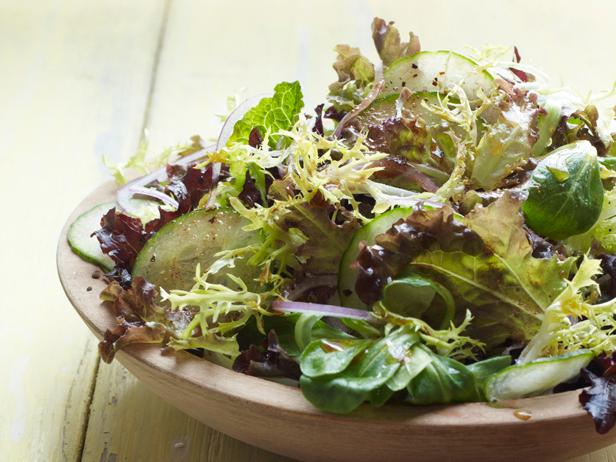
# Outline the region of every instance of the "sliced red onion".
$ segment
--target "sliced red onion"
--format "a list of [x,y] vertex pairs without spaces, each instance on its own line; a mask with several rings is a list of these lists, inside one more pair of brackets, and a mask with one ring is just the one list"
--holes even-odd
[[273,302],[272,306],[272,310],[283,313],[305,313],[332,317],[341,318],[346,318],[370,321],[374,319],[372,313],[368,311],[344,307],[332,305],[278,300]]
[[342,131],[347,124],[354,118],[363,111],[370,106],[370,105],[378,96],[382,90],[384,85],[384,80],[379,80],[374,86],[368,95],[354,108],[344,116],[337,126],[333,134],[334,137],[339,137]]
[[229,115],[222,126],[216,146],[216,150],[219,151],[224,147],[231,136],[235,125],[246,113],[260,102],[263,98],[270,97],[274,94],[270,92],[266,93],[262,93],[251,97],[245,100],[236,107]]
[[175,209],[179,208],[179,203],[173,198],[157,189],[138,186],[131,186],[129,190],[132,196],[143,196],[151,198],[159,201]]
[[[139,208],[133,205],[130,199],[136,195],[150,197],[177,208],[177,201],[155,189],[146,187],[150,184],[156,181],[163,181],[167,179],[167,172],[165,166],[144,176],[135,179],[131,181],[118,190],[116,194],[116,200],[121,209],[128,213],[137,213]],[[215,145],[210,145],[199,151],[184,157],[178,159],[171,164],[175,165],[187,166],[203,158],[215,149]]]

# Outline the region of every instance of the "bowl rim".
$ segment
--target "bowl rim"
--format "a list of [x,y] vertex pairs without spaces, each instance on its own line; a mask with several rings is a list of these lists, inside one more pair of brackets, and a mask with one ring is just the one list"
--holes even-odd
[[[184,351],[163,352],[160,345],[130,345],[116,355],[121,362],[136,361],[154,374],[162,374],[171,379],[184,381],[206,392],[212,393],[257,407],[314,419],[325,418],[329,421],[356,421],[368,418],[371,422],[398,425],[403,421],[405,426],[468,427],[471,420],[473,426],[512,425],[536,425],[546,421],[568,421],[586,418],[590,427],[593,421],[579,404],[577,390],[503,402],[496,406],[485,403],[467,403],[432,406],[414,406],[386,405],[377,409],[364,405],[350,415],[339,415],[322,412],[312,406],[303,396],[298,388],[239,373],[203,359]],[[111,201],[116,187],[112,181],[100,185],[81,201],[68,218],[59,236],[56,261],[59,279],[67,297],[79,315],[94,334],[100,339],[105,331],[116,324],[112,314],[99,300],[100,291],[106,286],[102,279],[92,279],[92,273],[98,268],[74,255],[67,241],[67,233],[70,226],[77,217],[94,206]],[[514,416],[514,409],[531,409],[533,417],[526,421]]]

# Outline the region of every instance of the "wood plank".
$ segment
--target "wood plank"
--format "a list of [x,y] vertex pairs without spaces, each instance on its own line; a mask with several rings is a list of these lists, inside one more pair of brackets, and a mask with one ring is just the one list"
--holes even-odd
[[232,439],[212,430],[177,410],[145,388],[120,364],[116,362],[111,365],[101,365],[99,371],[83,457],[83,461],[115,462],[141,460],[161,460],[177,462],[190,461],[253,461],[281,462],[288,459],[273,455]]
[[0,351],[0,369],[4,374],[0,384],[3,408],[0,418],[0,452],[3,461],[42,460],[74,461],[79,459],[93,381],[97,365],[96,342],[67,302],[56,277],[55,262],[56,239],[65,218],[84,195],[103,179],[99,155],[110,150],[126,155],[135,149],[138,141],[161,13],[161,4],[147,0],[129,3],[113,0],[94,5],[75,0],[30,3],[1,0],[0,5],[0,59],[3,64],[0,80],[0,169],[4,173],[0,189],[3,195],[0,234],[2,260],[5,270],[0,281],[0,306],[4,314],[0,329],[4,346]]
[[[374,14],[397,20],[403,30],[412,28],[421,35],[424,45],[431,48],[462,48],[467,44],[478,46],[488,41],[518,44],[529,61],[539,64],[556,77],[566,76],[566,82],[583,88],[608,86],[610,75],[616,75],[616,63],[601,61],[606,50],[601,47],[585,48],[572,67],[570,48],[581,50],[578,36],[561,32],[573,19],[570,9],[559,7],[555,1],[541,3],[516,1],[498,2],[468,0],[452,3],[447,1],[423,2],[363,0],[338,2],[319,0],[308,2],[282,2],[271,0],[244,3],[231,7],[225,2],[198,2],[175,0],[171,7],[147,121],[151,148],[156,149],[182,142],[195,133],[216,138],[220,124],[213,114],[225,112],[225,98],[244,88],[246,96],[268,90],[281,80],[300,79],[309,108],[317,103],[334,75],[330,68],[334,55],[332,49],[334,44],[344,42],[359,45],[374,57],[368,26]],[[100,367],[84,456],[84,460],[205,460],[212,461],[243,460],[266,461],[284,459],[249,447],[211,430],[170,407],[146,390],[119,365]],[[588,10],[576,9],[575,21],[580,20],[584,31],[592,34],[592,43],[607,43],[609,13],[597,17],[595,7],[607,8],[606,4],[590,0]],[[434,27],[435,13],[452,25],[469,21],[482,27]],[[602,451],[575,460],[589,462],[613,460],[612,452]],[[576,63],[601,62],[602,69],[589,79],[584,68]],[[507,21],[491,19],[502,17],[506,9]],[[530,4],[538,14],[528,15]]]

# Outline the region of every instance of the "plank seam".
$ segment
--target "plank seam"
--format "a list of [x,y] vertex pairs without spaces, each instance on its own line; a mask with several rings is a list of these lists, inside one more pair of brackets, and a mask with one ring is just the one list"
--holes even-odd
[[[165,0],[165,3],[160,25],[159,32],[150,75],[143,120],[140,132],[140,142],[145,141],[145,131],[149,123],[151,106],[156,84],[157,76],[161,53],[164,45],[168,19],[171,6],[172,0]],[[82,433],[80,443],[78,460],[83,461],[87,436],[90,422],[91,408],[94,399],[100,366],[101,361],[99,356],[95,366],[94,379],[90,387],[90,391],[86,409],[85,422],[85,426]]]
[[100,364],[100,357],[98,357],[94,369],[93,378],[90,385],[89,389],[88,400],[86,404],[84,426],[81,436],[79,444],[78,453],[78,460],[82,462],[85,449],[86,438],[88,431],[90,419],[91,409],[98,379],[98,375]]
[[172,0],[165,0],[165,4],[156,48],[153,61],[150,79],[143,120],[140,133],[140,143],[147,142],[146,131],[150,121],[150,116],[153,98],[154,96],[161,54],[164,47],[167,26]]

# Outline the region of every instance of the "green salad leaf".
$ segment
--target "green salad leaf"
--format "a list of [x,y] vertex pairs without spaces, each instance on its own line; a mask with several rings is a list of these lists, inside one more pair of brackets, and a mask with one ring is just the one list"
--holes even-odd
[[337,54],[337,57],[333,67],[336,72],[338,77],[337,81],[329,85],[329,92],[328,99],[338,111],[348,111],[358,104],[366,97],[370,90],[375,77],[375,71],[374,66],[366,57],[362,55],[359,49],[345,44],[339,44],[334,49]]
[[603,205],[598,219],[593,227],[584,233],[572,236],[566,240],[567,244],[579,251],[584,253],[588,252],[593,244],[604,251],[611,254],[616,253],[616,188],[605,192],[603,200]]
[[596,149],[587,141],[578,141],[555,150],[538,164],[532,175],[527,199],[523,207],[527,225],[540,235],[558,240],[588,231],[595,224],[601,213],[604,195]]
[[[302,357],[301,365],[303,374],[300,380],[300,387],[305,397],[318,408],[335,413],[349,413],[357,407],[391,379],[398,370],[404,360],[408,348],[417,342],[419,337],[409,329],[399,328],[379,340],[373,341],[367,348],[362,344],[355,343],[346,347],[347,352],[341,353],[337,348],[323,349],[323,342],[311,348],[311,354]],[[337,371],[329,374],[323,374],[325,364],[329,364],[329,358],[334,359],[332,366],[327,369]],[[321,349],[323,358],[314,368],[315,356],[319,354]],[[316,372],[318,376],[309,376],[305,372]],[[362,355],[355,361],[351,361],[360,353]],[[318,367],[319,363],[323,366]]]
[[470,334],[486,343],[489,348],[500,344],[510,337],[519,341],[528,340],[538,330],[542,313],[564,288],[572,264],[571,260],[561,261],[557,258],[541,259],[532,257],[532,248],[523,229],[523,220],[520,210],[521,201],[508,193],[487,207],[477,208],[465,218],[468,228],[478,234],[485,246],[485,252],[473,255],[458,250],[450,251],[434,248],[420,255],[412,261],[411,267],[434,274],[442,284],[450,290],[455,298],[458,309],[470,309],[475,319],[469,329]]
[[275,86],[273,96],[264,98],[254,107],[247,112],[235,125],[227,144],[237,143],[248,144],[248,139],[253,128],[257,128],[262,138],[269,134],[268,140],[271,147],[275,147],[280,138],[279,131],[289,130],[298,122],[300,112],[303,107],[303,96],[299,82],[282,82]]
[[473,186],[487,190],[492,190],[500,186],[503,179],[512,173],[518,168],[526,164],[531,154],[535,139],[533,135],[535,121],[534,114],[538,107],[528,99],[516,101],[506,99],[501,104],[507,108],[498,111],[496,117],[485,124],[485,131],[476,148],[476,153],[471,176]]
[[572,280],[545,311],[540,328],[523,350],[518,361],[523,364],[542,357],[555,356],[583,349],[588,349],[596,355],[603,353],[610,353],[616,349],[616,319],[614,315],[616,308],[616,299],[597,304],[591,303],[589,295],[598,293],[598,285],[594,278],[601,275],[600,260],[585,257]]
[[434,354],[425,349],[432,357],[430,362],[407,386],[409,402],[416,405],[443,404],[457,402],[482,401],[473,373],[463,364],[451,358]]

